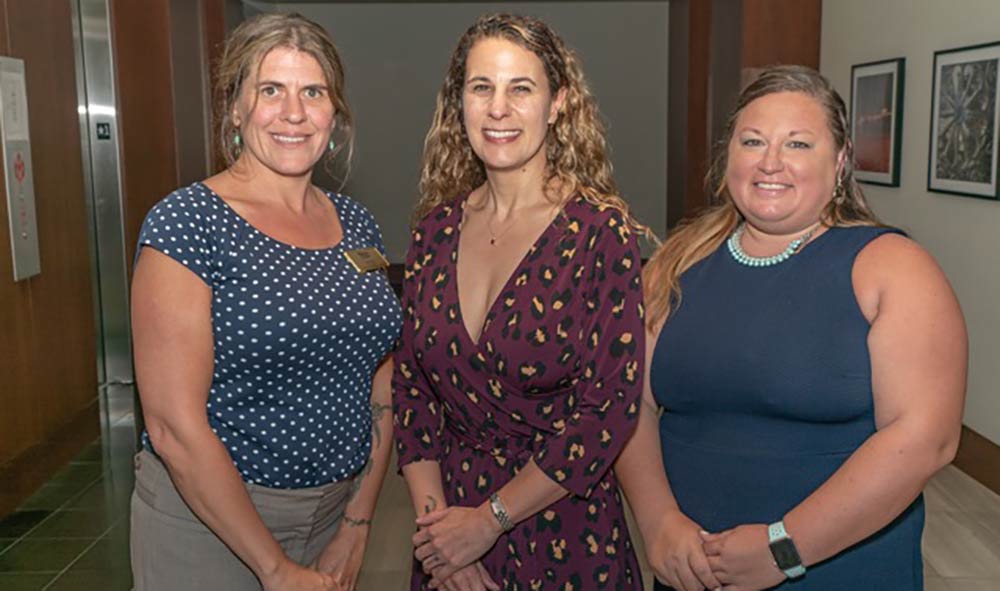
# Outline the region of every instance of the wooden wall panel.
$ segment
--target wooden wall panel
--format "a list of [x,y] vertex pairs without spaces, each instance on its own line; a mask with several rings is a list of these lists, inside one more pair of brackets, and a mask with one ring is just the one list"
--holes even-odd
[[687,90],[689,66],[689,3],[685,0],[672,0],[669,4],[669,16],[668,51],[669,55],[668,78],[667,199],[667,225],[668,231],[684,218],[685,212],[688,159],[687,148]]
[[708,168],[708,160],[710,156],[711,142],[709,112],[712,2],[692,0],[689,4],[689,59],[687,105],[687,149],[688,155],[687,178],[685,197],[685,215],[689,215],[707,205],[707,197],[703,187],[703,180]]
[[116,62],[116,86],[119,109],[119,134],[127,262],[133,260],[138,233],[145,215],[153,205],[177,187],[177,161],[172,90],[171,19],[171,0],[110,0],[112,40]]
[[668,191],[668,227],[695,213],[710,202],[702,184],[708,167],[713,140],[720,136],[739,90],[755,68],[778,63],[798,63],[818,68],[821,30],[822,0],[670,0],[670,127]]
[[1000,495],[1000,446],[973,430],[963,425],[960,444],[953,464],[996,493]]
[[176,150],[176,176],[178,185],[186,185],[207,178],[209,153],[206,149],[206,126],[208,121],[205,100],[205,82],[207,78],[202,58],[204,54],[203,11],[197,9],[198,2],[171,0],[170,41],[173,83],[172,88],[175,142],[177,146],[185,145],[185,150]]
[[12,281],[11,257],[4,197],[0,209],[0,324],[0,438],[0,467],[34,446],[38,446],[85,413],[96,427],[98,419],[94,402],[97,395],[94,328],[92,312],[86,214],[76,99],[74,53],[70,4],[61,0],[1,1],[3,26],[0,35],[0,52],[25,60],[25,65],[35,193],[42,272],[38,276],[16,283]]
[[224,0],[203,0],[203,36],[208,69],[207,86],[208,108],[208,132],[211,160],[209,168],[213,173],[222,170],[225,162],[221,155],[217,132],[218,126],[214,92],[216,80],[216,68],[221,58],[224,40],[227,32],[226,23],[226,8]]
[[743,0],[744,35],[742,53],[742,67],[754,68],[777,64],[800,64],[819,69],[822,0]]

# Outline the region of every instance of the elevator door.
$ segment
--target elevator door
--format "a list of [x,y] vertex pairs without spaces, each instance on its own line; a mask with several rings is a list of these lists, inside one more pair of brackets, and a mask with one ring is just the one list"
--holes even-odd
[[128,277],[126,256],[119,151],[118,118],[114,81],[114,63],[107,0],[69,0],[74,11],[78,105],[86,199],[90,218],[90,240],[97,349],[97,371],[102,403],[112,415],[129,414],[133,409],[133,374],[128,299]]

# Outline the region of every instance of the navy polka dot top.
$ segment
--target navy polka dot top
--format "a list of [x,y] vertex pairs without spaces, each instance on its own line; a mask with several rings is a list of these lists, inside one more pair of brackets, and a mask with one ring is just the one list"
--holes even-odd
[[[245,481],[273,488],[305,488],[345,479],[360,471],[370,455],[371,435],[370,393],[373,371],[393,346],[401,328],[401,309],[384,272],[359,273],[343,255],[348,250],[373,247],[385,253],[380,231],[368,209],[343,195],[328,193],[340,217],[344,237],[338,245],[324,249],[303,249],[278,241],[255,229],[206,185],[197,183],[169,194],[149,212],[141,230],[138,245],[152,247],[184,265],[212,289],[212,319],[214,339],[214,372],[207,408],[210,426],[228,450]],[[142,434],[145,447],[151,448],[147,434]]]

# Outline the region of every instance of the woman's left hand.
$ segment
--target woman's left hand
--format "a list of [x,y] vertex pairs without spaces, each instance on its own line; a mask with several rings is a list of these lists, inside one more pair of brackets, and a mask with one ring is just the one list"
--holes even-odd
[[353,525],[342,520],[334,536],[324,549],[314,565],[315,569],[321,572],[331,574],[343,591],[355,591],[358,577],[363,561],[368,539],[369,526],[365,524],[361,525]]
[[716,534],[702,534],[703,546],[712,572],[723,585],[723,591],[756,591],[772,587],[780,583],[786,578],[784,574],[775,564],[769,546],[767,526],[762,524],[742,525]]
[[478,508],[452,507],[429,513],[417,519],[416,523],[421,529],[412,537],[415,549],[414,555],[422,563],[424,572],[432,575],[438,581],[446,580],[457,570],[470,564],[482,557],[496,542],[501,530],[488,508],[484,506]]

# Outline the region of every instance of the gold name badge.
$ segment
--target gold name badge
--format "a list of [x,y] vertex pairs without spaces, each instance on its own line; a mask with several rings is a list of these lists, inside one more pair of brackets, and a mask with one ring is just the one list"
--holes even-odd
[[379,250],[373,247],[344,251],[345,257],[355,268],[359,273],[365,273],[376,270],[389,268],[389,261],[383,256]]

